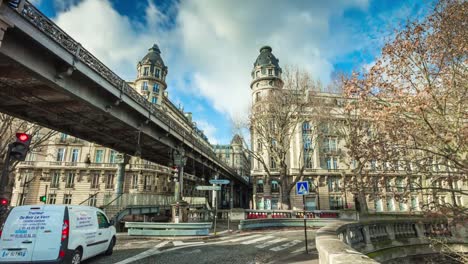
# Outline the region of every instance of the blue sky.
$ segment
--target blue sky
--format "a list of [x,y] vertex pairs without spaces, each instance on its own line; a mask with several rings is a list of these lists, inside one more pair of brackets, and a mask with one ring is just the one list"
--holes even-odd
[[250,71],[261,46],[270,45],[281,66],[294,65],[309,71],[313,77],[320,80],[326,85],[335,73],[363,69],[372,64],[386,40],[391,38],[395,29],[404,24],[409,18],[420,17],[427,12],[430,1],[405,0],[332,0],[322,1],[240,0],[236,1],[206,0],[178,1],[168,0],[33,0],[37,7],[124,79],[131,80],[135,78],[136,64],[153,44],[157,43],[162,51],[162,57],[169,69],[167,80],[169,96],[174,103],[184,107],[184,111],[193,112],[193,118],[213,143],[227,144],[233,136],[232,120],[246,121],[250,102]]

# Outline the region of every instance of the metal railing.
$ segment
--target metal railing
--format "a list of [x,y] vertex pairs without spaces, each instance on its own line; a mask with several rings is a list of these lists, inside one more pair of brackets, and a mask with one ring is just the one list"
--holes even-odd
[[[219,166],[232,175],[237,175],[235,171],[222,161],[216,157],[214,151],[198,138],[194,135],[194,131],[189,131],[175,121],[157,105],[153,104],[141,95],[126,82],[95,57],[92,53],[88,51],[46,16],[39,11],[34,5],[25,0],[10,0],[7,5],[16,11],[36,28],[45,34],[52,40],[70,53],[78,60],[96,72],[110,84],[119,89],[121,93],[126,95],[146,110],[150,116],[153,116],[166,125],[171,133],[178,134],[185,142],[189,142],[196,148],[213,160]],[[194,125],[187,120],[184,120],[187,126],[191,127]]]

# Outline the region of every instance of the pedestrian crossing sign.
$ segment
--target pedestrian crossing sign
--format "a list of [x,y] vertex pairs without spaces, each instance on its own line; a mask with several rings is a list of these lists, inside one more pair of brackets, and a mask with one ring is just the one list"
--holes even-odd
[[301,182],[297,182],[296,185],[296,194],[299,195],[307,195],[309,192],[309,185],[307,181],[303,181]]

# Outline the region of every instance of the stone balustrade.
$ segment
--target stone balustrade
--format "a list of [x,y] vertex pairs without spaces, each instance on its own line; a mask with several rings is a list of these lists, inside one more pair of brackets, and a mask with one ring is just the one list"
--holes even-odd
[[416,255],[431,254],[437,253],[437,247],[430,246],[432,241],[436,239],[444,241],[446,245],[456,251],[468,252],[468,236],[466,232],[466,225],[449,226],[446,220],[440,219],[430,219],[419,216],[381,216],[376,216],[363,218],[359,222],[353,221],[346,222],[342,221],[332,223],[318,230],[316,237],[316,244],[319,255],[320,264],[329,263],[372,263],[387,262],[393,259]]

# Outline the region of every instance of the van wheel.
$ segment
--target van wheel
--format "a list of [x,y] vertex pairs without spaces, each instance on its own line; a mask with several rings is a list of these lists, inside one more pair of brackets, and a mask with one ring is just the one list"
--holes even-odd
[[115,241],[116,241],[115,237],[113,237],[109,245],[107,251],[106,249],[105,255],[109,256],[113,254],[113,249],[115,245]]
[[76,249],[73,253],[71,261],[71,264],[80,264],[81,262],[82,254],[80,250]]

